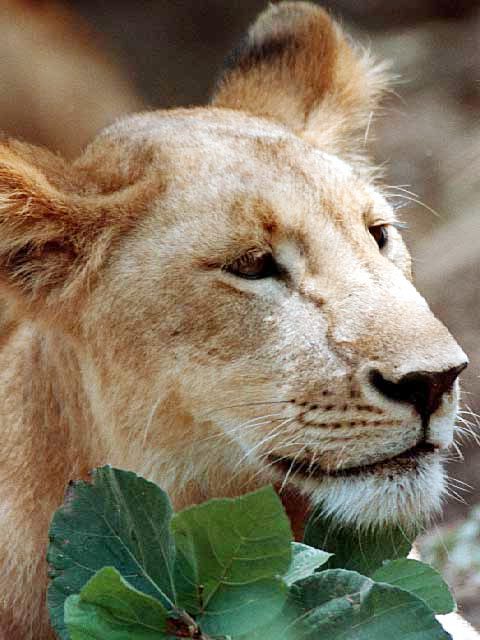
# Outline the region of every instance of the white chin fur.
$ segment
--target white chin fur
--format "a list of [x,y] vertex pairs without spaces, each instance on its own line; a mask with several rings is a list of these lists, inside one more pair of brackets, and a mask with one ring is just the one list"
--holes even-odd
[[299,488],[317,504],[321,502],[325,515],[333,516],[343,523],[360,527],[369,527],[390,524],[397,524],[409,528],[416,523],[424,523],[440,510],[443,496],[446,490],[445,474],[440,456],[435,455],[418,462],[417,469],[393,474],[389,477],[371,474],[366,474],[349,477],[325,477],[321,482],[309,480],[305,481]]

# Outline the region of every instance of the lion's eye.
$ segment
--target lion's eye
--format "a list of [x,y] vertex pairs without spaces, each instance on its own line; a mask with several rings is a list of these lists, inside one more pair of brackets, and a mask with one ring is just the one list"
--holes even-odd
[[248,279],[260,279],[274,276],[278,274],[278,268],[272,254],[268,252],[258,252],[252,251],[243,255],[232,263],[224,267],[224,270],[237,276]]
[[388,239],[388,232],[387,225],[380,224],[378,225],[370,226],[369,231],[375,240],[380,250],[386,246]]

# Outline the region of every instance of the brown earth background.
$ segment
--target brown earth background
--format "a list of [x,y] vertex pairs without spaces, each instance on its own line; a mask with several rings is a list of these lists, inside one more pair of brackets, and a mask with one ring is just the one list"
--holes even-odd
[[[377,162],[384,164],[386,183],[399,187],[392,201],[405,203],[400,215],[410,225],[404,234],[413,256],[417,285],[469,355],[472,362],[463,377],[464,419],[476,426],[480,404],[480,0],[332,0],[324,3],[349,31],[366,44],[380,58],[389,58],[398,77],[395,94],[388,99],[382,116],[369,132]],[[158,0],[127,2],[116,0],[76,1],[0,0],[0,130],[73,157],[103,127],[121,115],[141,109],[200,104],[207,100],[222,61],[257,13],[267,6],[262,0]],[[460,487],[460,499],[451,496],[442,519],[425,540],[425,549],[435,546],[439,531],[448,536],[466,517],[470,545],[458,546],[440,562],[454,585],[467,617],[480,627],[480,513],[472,515],[472,507],[480,502],[480,448],[473,438],[463,444],[464,461],[451,462],[451,475],[472,488]]]

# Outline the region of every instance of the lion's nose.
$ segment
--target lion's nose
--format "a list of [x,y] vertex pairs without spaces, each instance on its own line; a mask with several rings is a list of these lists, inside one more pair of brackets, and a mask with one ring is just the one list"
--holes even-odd
[[370,371],[370,383],[386,397],[393,400],[413,405],[422,419],[423,424],[427,425],[430,417],[439,407],[444,394],[451,390],[454,383],[459,374],[466,368],[468,362],[463,362],[462,364],[444,371],[435,372],[425,371],[408,373],[396,382],[389,381],[377,370]]

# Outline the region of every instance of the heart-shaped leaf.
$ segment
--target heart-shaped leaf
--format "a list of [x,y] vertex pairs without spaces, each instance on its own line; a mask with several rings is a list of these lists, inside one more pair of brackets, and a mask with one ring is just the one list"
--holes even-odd
[[70,594],[78,594],[87,581],[100,569],[106,566],[113,566],[135,588],[158,599],[166,608],[173,608],[176,598],[174,580],[175,547],[169,528],[172,511],[168,496],[157,486],[130,472],[105,467],[94,470],[91,483],[80,482],[71,484],[63,506],[55,514],[50,529],[50,543],[48,555],[52,580],[48,593],[48,604],[53,625],[62,640],[68,640],[68,635],[64,622],[64,601]]
[[435,618],[434,612],[420,599],[405,590],[386,584],[379,584],[355,572],[336,569],[319,572],[292,587],[292,595],[303,615],[295,624],[298,630],[297,637],[303,640],[317,640],[324,637],[330,640],[404,640],[452,640]]
[[430,566],[412,559],[402,559],[388,562],[372,575],[373,580],[396,586],[412,593],[423,600],[426,604],[438,614],[447,614],[455,610],[455,602],[445,582],[440,574]]
[[158,600],[136,590],[127,583],[115,569],[108,567],[98,572],[82,589],[79,596],[70,596],[65,603],[65,620],[71,640],[157,640],[167,637],[167,620],[168,612]]
[[187,509],[175,515],[171,523],[177,547],[176,581],[179,605],[195,616],[201,628],[205,633],[219,636],[245,633],[274,617],[281,609],[286,599],[286,585],[278,577],[287,571],[291,562],[291,531],[289,522],[279,499],[271,486],[235,499],[220,499]]

